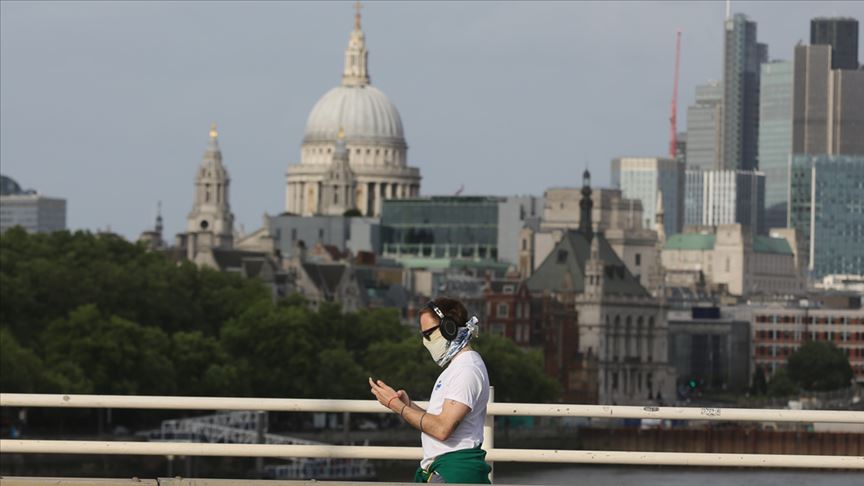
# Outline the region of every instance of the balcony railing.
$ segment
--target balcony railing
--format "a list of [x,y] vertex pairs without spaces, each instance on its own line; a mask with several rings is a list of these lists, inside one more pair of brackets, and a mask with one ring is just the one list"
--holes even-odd
[[[722,408],[693,408],[675,407],[508,403],[494,402],[494,389],[490,395],[487,420],[484,429],[484,444],[489,462],[523,462],[735,467],[848,469],[864,469],[864,456],[705,453],[514,449],[494,448],[493,416],[578,417],[612,419],[661,419],[703,421],[736,421],[864,424],[864,412],[848,411]],[[2,439],[0,443],[2,453],[173,455],[198,456],[273,457],[420,460],[423,450],[415,447],[354,446],[286,444],[245,444],[154,442]],[[0,407],[99,408],[241,411],[383,413],[387,411],[375,400],[351,400],[148,396],[25,394],[0,394]]]

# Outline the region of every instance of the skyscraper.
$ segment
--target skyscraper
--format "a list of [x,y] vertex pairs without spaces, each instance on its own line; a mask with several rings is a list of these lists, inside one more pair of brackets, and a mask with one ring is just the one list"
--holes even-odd
[[644,227],[651,228],[657,212],[658,191],[662,194],[662,202],[664,213],[664,230],[667,235],[679,233],[683,225],[684,209],[683,205],[684,189],[684,166],[682,162],[666,158],[648,157],[623,157],[613,159],[611,165],[613,187],[621,189],[623,197],[641,201],[643,209]]
[[759,105],[759,88],[760,64],[767,61],[768,52],[767,45],[757,43],[757,24],[742,14],[736,14],[725,22],[723,101],[723,133],[722,154],[723,168],[751,170],[758,167],[757,156]]
[[802,252],[806,255],[811,276],[818,278],[831,274],[843,274],[864,275],[864,212],[864,200],[861,196],[861,188],[864,184],[864,156],[794,155],[790,170],[790,198],[789,225],[802,233]]
[[789,159],[792,149],[793,63],[789,61],[774,61],[762,65],[761,76],[758,157],[760,170],[765,173],[765,223],[767,228],[785,227],[787,222],[788,189],[789,185],[788,172]]
[[864,154],[864,70],[832,70],[832,48],[827,45],[798,45],[795,49],[794,75],[793,130],[793,154],[812,154],[859,155]]
[[706,170],[720,168],[722,164],[721,156],[722,130],[722,112],[723,90],[722,83],[718,81],[712,81],[707,84],[696,86],[696,97],[695,104],[688,107],[687,112],[687,146],[686,161],[688,169],[702,169]]
[[815,18],[811,20],[810,39],[810,45],[831,45],[831,69],[839,69],[855,70],[859,68],[858,56],[858,21],[853,18]]
[[66,229],[66,199],[46,197],[33,190],[23,190],[17,182],[6,176],[0,176],[0,233],[18,225],[32,233],[61,231]]
[[751,227],[754,234],[764,234],[766,229],[764,222],[765,192],[765,174],[758,171],[726,170],[710,170],[706,171],[690,170],[686,172],[686,190],[684,199],[687,203],[684,224],[714,226],[729,224],[741,224]]

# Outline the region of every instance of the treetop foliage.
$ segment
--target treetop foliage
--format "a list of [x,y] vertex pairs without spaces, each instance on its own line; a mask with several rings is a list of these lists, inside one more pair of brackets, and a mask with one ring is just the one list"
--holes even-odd
[[[371,376],[408,391],[414,399],[427,399],[440,369],[430,359],[415,328],[403,326],[395,309],[376,309],[344,314],[337,305],[325,304],[313,311],[302,297],[294,296],[274,302],[269,291],[260,281],[171,261],[161,254],[111,235],[96,235],[85,232],[30,235],[18,228],[0,235],[0,391],[27,392],[341,398],[370,398],[366,377]],[[485,358],[498,401],[550,401],[558,397],[557,383],[544,375],[539,356],[524,353],[510,341],[484,334],[476,345]]]

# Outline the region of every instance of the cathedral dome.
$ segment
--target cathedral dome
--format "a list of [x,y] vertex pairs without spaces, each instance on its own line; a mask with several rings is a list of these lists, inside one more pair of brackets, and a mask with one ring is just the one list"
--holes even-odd
[[349,85],[343,84],[332,89],[318,100],[308,116],[303,143],[326,142],[334,143],[340,128],[344,130],[347,143],[380,143],[391,145],[404,146],[405,142],[401,118],[395,106],[384,93],[369,84]]

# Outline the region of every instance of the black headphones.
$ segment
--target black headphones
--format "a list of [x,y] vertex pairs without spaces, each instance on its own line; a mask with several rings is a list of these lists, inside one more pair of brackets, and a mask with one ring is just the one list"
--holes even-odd
[[457,337],[459,325],[456,320],[449,316],[445,315],[433,301],[426,303],[426,307],[432,310],[439,319],[439,323],[438,327],[443,337],[448,341],[452,341]]

